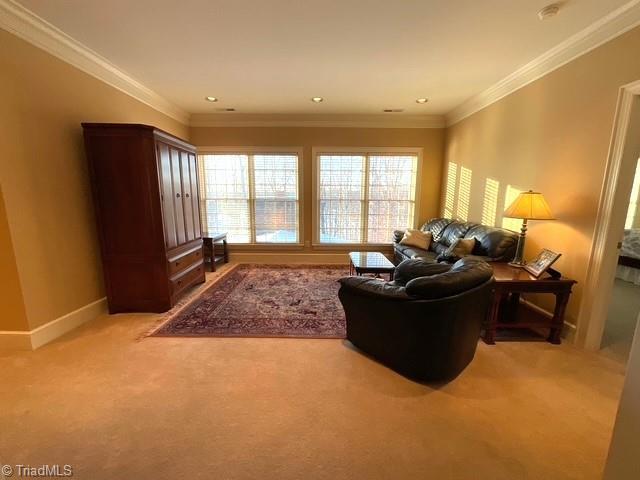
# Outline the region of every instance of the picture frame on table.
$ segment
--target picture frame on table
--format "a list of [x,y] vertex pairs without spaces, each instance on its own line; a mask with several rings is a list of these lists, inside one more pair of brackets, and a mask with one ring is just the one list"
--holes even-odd
[[554,252],[548,249],[543,249],[534,259],[530,261],[525,264],[524,269],[535,277],[538,278],[554,264],[562,254]]

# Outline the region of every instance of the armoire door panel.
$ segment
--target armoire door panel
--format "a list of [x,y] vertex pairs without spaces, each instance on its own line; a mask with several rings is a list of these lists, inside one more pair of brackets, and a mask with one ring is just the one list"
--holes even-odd
[[[154,238],[155,227],[153,219],[154,197],[149,179],[155,175],[155,168],[151,169],[147,162],[155,158],[154,153],[147,150],[147,144],[125,136],[114,136],[118,141],[114,142],[107,136],[93,136],[87,139],[87,148],[90,154],[93,189],[97,216],[100,222],[99,228],[101,235],[103,255],[133,255],[143,248],[148,252],[155,252],[162,244],[162,238]],[[131,239],[146,234],[136,242]]]
[[173,188],[174,193],[173,195],[175,212],[177,241],[179,245],[186,242],[184,216],[183,197],[180,160],[180,153],[177,149],[171,148],[170,150],[171,156]]
[[183,202],[184,209],[185,227],[186,240],[189,241],[195,239],[192,200],[192,195],[191,178],[188,153],[183,151],[180,152],[182,176],[182,184],[184,197]]
[[201,222],[199,198],[198,181],[197,169],[196,156],[190,153],[189,156],[189,161],[191,177],[192,204],[194,216],[194,228],[195,238],[201,238]]
[[165,238],[166,247],[171,248],[177,246],[177,238],[175,214],[171,159],[168,145],[158,142],[157,145],[158,157],[161,185],[162,202]]

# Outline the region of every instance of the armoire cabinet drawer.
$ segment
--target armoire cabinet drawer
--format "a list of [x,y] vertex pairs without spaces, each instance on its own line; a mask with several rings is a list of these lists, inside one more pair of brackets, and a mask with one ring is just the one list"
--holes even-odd
[[200,265],[187,271],[183,274],[179,276],[175,277],[170,280],[172,294],[174,295],[180,292],[186,288],[193,284],[203,280],[204,276],[204,267],[201,263]]
[[203,261],[202,254],[202,248],[199,248],[182,256],[178,258],[175,258],[168,262],[169,275],[171,276],[179,272],[187,269],[197,263],[201,263]]

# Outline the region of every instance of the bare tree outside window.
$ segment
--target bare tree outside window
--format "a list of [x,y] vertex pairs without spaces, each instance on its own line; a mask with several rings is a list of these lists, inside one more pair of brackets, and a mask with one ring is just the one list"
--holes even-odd
[[323,154],[318,156],[319,167],[318,190],[318,235],[320,243],[339,244],[389,243],[394,229],[403,229],[413,225],[415,209],[417,166],[417,155],[379,154]]
[[230,243],[299,243],[299,209],[298,154],[245,153],[231,154],[216,153],[199,156],[202,180],[202,206],[203,224],[208,231],[226,231]]

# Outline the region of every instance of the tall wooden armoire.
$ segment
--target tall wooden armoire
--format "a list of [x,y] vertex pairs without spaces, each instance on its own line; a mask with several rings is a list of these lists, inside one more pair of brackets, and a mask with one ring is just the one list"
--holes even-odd
[[110,312],[162,312],[170,309],[187,288],[205,280],[202,250],[202,233],[199,206],[197,162],[195,148],[187,142],[151,126],[134,124],[107,124],[83,123],[85,145],[89,166],[102,255],[105,282]]

